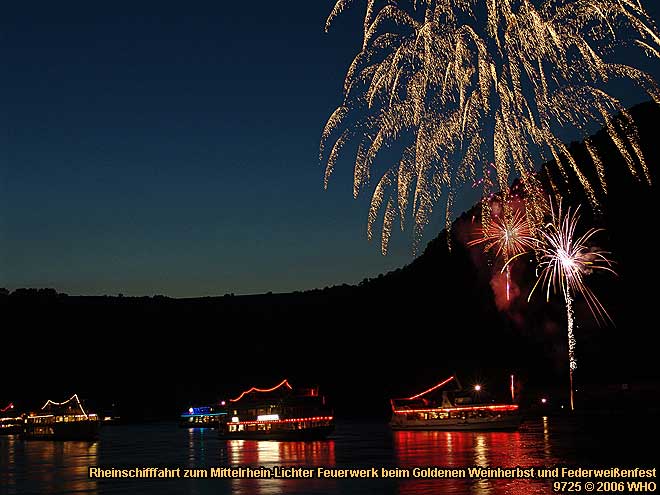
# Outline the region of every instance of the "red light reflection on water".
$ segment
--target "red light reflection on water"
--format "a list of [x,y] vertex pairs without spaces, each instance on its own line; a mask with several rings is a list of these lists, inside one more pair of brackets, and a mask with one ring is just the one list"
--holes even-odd
[[[334,441],[299,442],[288,442],[241,440],[232,440],[227,442],[228,459],[231,466],[252,467],[298,467],[312,468],[316,466],[335,466],[335,446]],[[336,488],[333,480],[307,479],[298,478],[290,479],[261,479],[233,478],[231,481],[232,493],[239,494],[272,495],[293,492],[298,493],[308,491],[331,492]]]
[[456,478],[416,479],[411,476],[414,467],[446,467],[450,468],[485,467],[518,467],[547,466],[552,460],[543,455],[544,450],[537,440],[519,432],[451,432],[429,431],[401,431],[393,433],[395,454],[399,467],[410,470],[411,478],[399,480],[399,493],[403,495],[412,494],[439,494],[517,495],[546,494],[551,488],[549,480],[527,479],[480,479]]

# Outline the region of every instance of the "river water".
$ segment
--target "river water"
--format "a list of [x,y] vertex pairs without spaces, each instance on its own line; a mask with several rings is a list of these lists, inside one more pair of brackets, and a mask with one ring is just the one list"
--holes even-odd
[[89,479],[89,466],[118,469],[139,467],[182,468],[205,469],[234,466],[273,467],[279,466],[362,468],[389,468],[412,469],[419,466],[460,467],[474,466],[547,467],[566,465],[580,467],[614,466],[655,468],[657,448],[656,427],[630,417],[618,418],[607,417],[584,419],[544,417],[526,421],[518,432],[391,432],[385,423],[359,422],[339,422],[335,433],[329,440],[316,442],[230,441],[220,440],[215,429],[181,429],[174,423],[106,426],[96,442],[23,441],[16,436],[0,436],[0,494],[30,494],[248,494],[252,495],[287,494],[446,494],[521,495],[553,493],[551,479],[421,479],[412,477],[395,479],[275,479],[214,478],[200,479]]

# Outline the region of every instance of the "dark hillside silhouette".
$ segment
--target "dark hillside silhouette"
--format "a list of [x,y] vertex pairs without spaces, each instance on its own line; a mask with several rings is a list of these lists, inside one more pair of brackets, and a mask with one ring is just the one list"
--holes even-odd
[[[505,312],[498,309],[491,286],[492,270],[478,248],[464,247],[465,230],[479,210],[466,211],[454,224],[451,252],[443,231],[412,264],[362,283],[295,293],[179,299],[163,297],[93,297],[67,296],[48,289],[22,289],[0,295],[3,322],[2,387],[1,397],[31,406],[45,398],[66,399],[74,392],[102,407],[118,402],[122,416],[135,419],[171,416],[190,404],[217,400],[253,384],[270,385],[286,378],[297,384],[318,384],[333,400],[339,415],[386,414],[387,398],[414,392],[457,371],[467,385],[477,378],[493,391],[506,395],[509,375],[514,372],[522,382],[522,397],[545,387],[564,388],[567,371],[565,316],[560,296],[547,305],[540,293],[529,303],[525,302],[535,276],[529,262],[516,265],[513,278],[522,292]],[[620,277],[594,276],[588,282],[614,318],[616,327],[598,328],[582,302],[577,302],[578,384],[609,384],[657,382],[658,373],[654,355],[656,292],[659,276],[654,244],[646,239],[658,229],[657,186],[651,187],[634,179],[602,130],[594,140],[603,152],[609,188],[601,214],[593,215],[574,176],[565,185],[552,162],[545,165],[541,177],[553,177],[567,203],[583,204],[583,227],[598,225],[607,230],[596,239],[613,254]],[[631,111],[639,126],[644,153],[656,183],[660,151],[656,129],[660,110],[653,104],[642,104]],[[585,151],[580,143],[570,146],[576,158],[584,162]]]

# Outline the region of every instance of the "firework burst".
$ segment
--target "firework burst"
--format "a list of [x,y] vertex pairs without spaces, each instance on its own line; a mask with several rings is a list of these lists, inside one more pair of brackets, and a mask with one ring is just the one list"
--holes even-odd
[[[565,181],[572,169],[593,207],[598,208],[600,191],[606,192],[605,169],[594,145],[586,141],[593,166],[587,171],[578,165],[568,149],[557,136],[558,128],[567,127],[586,136],[588,123],[601,123],[633,175],[650,182],[650,175],[639,145],[639,137],[631,116],[616,98],[605,91],[607,82],[618,77],[633,81],[660,104],[660,91],[650,75],[632,66],[608,62],[605,58],[619,43],[630,42],[654,59],[660,57],[660,34],[639,0],[459,0],[368,0],[364,21],[363,46],[347,70],[344,86],[344,101],[331,115],[321,135],[320,158],[326,164],[325,187],[347,142],[358,141],[354,169],[354,197],[379,175],[372,195],[367,231],[370,239],[382,207],[386,207],[382,238],[384,254],[397,216],[402,230],[412,216],[414,245],[419,241],[433,210],[442,197],[446,198],[446,228],[450,228],[454,195],[463,184],[478,183],[486,171],[477,164],[494,162],[495,173],[491,184],[505,193],[514,175],[522,179],[528,219],[533,230],[542,224],[544,196],[533,165],[540,159],[554,158]],[[396,143],[391,152],[399,156],[382,174],[372,170],[380,151]],[[350,4],[351,0],[338,0],[328,19],[325,29]],[[489,223],[488,201],[482,201],[484,226]],[[483,181],[485,197],[491,181]]]
[[494,252],[496,257],[501,257],[504,263],[502,270],[506,275],[506,299],[510,301],[510,273],[511,265],[509,260],[533,249],[536,243],[535,239],[532,235],[527,218],[519,208],[511,214],[503,214],[492,218],[488,223],[481,228],[482,237],[468,242],[468,246],[484,245],[484,252]]
[[468,242],[469,246],[484,244],[484,250],[489,252],[494,251],[495,256],[502,257],[506,264],[513,257],[529,251],[534,248],[536,240],[532,237],[528,222],[524,214],[519,210],[515,210],[508,218],[505,216],[497,216],[491,219],[489,223],[481,229],[483,235],[479,238]]
[[608,252],[589,246],[591,238],[603,229],[589,229],[582,237],[576,234],[578,224],[580,219],[578,206],[573,212],[569,207],[564,213],[560,204],[558,210],[551,206],[551,220],[541,232],[541,236],[537,243],[536,247],[540,260],[539,264],[540,274],[530,294],[530,298],[537,287],[545,285],[548,300],[552,291],[559,291],[570,296],[579,294],[584,297],[594,317],[599,321],[611,320],[605,309],[585,283],[585,277],[595,271],[603,270],[614,274]]
[[574,333],[575,320],[574,322],[573,297],[578,294],[583,296],[595,318],[600,322],[610,318],[604,307],[585,283],[584,278],[595,270],[605,271],[615,274],[611,267],[612,263],[608,257],[609,253],[589,246],[589,242],[601,229],[589,229],[582,237],[576,234],[579,218],[579,207],[572,212],[570,208],[564,213],[560,204],[557,211],[551,206],[551,220],[541,232],[536,248],[540,258],[539,266],[540,274],[529,296],[530,299],[537,286],[545,287],[548,301],[552,291],[561,292],[564,297],[567,313],[567,327],[569,352],[570,398],[571,409],[574,410],[573,391],[573,372],[577,367],[575,353],[576,341]]

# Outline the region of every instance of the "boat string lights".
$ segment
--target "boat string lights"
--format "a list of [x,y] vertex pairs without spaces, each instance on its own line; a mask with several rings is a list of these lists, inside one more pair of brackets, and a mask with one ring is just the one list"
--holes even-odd
[[253,392],[258,392],[265,393],[274,391],[284,386],[291,390],[292,386],[289,384],[287,379],[285,379],[277,385],[269,389],[260,389],[256,387],[252,387],[248,390],[241,393],[238,397],[234,399],[230,399],[230,402],[237,402],[243,398],[246,395]]
[[454,376],[452,376],[447,379],[441,382],[430,388],[425,391],[411,397],[400,399],[398,400],[412,400],[416,399],[441,387],[453,380],[454,380]]
[[48,405],[61,406],[65,405],[74,400],[82,412],[85,417],[88,417],[88,415],[85,411],[76,393],[72,397],[65,401],[59,403],[51,400],[47,400],[45,404],[42,406],[41,410],[44,410]]

